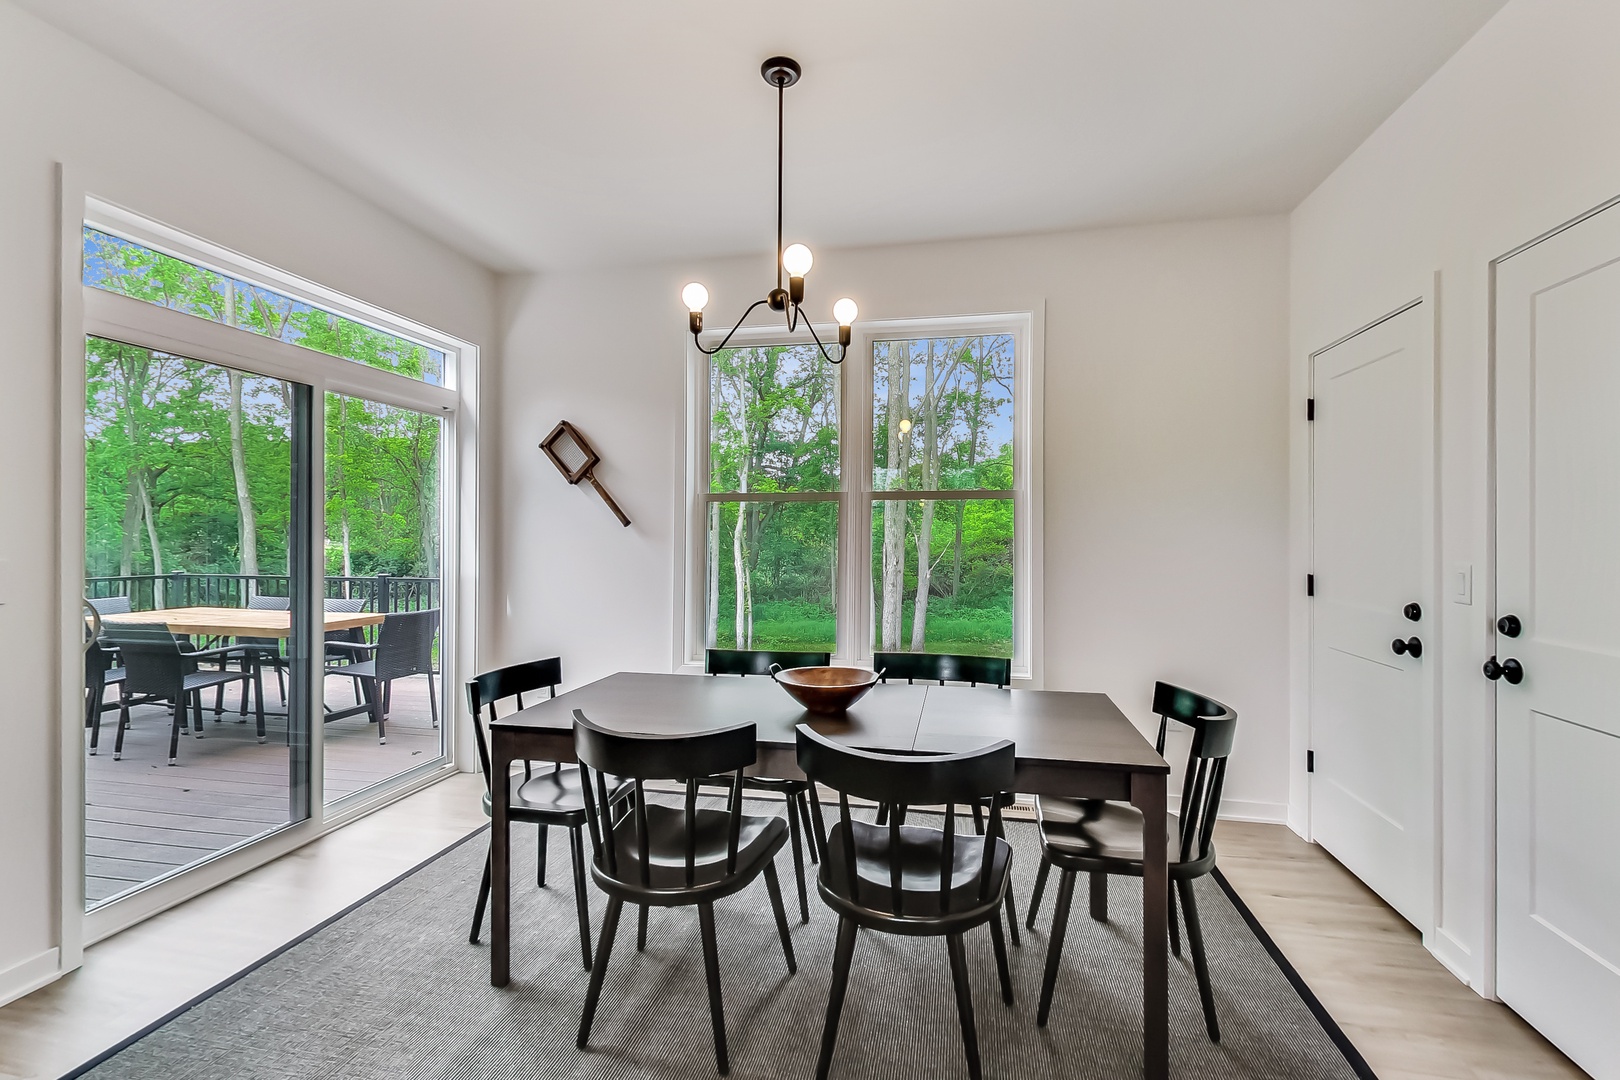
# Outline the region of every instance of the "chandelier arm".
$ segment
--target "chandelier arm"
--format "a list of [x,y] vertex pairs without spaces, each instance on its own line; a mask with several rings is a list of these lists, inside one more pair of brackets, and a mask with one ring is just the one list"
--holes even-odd
[[834,359],[828,351],[826,346],[820,339],[811,320],[806,319],[805,324],[823,357],[831,364],[841,364],[847,355],[847,349],[840,344],[838,358]]
[[748,307],[733,327],[725,336],[718,345],[711,349],[705,349],[701,344],[699,333],[693,333],[695,346],[705,355],[711,356],[724,348],[738,331],[748,316],[761,305],[769,302],[764,299],[756,301]]

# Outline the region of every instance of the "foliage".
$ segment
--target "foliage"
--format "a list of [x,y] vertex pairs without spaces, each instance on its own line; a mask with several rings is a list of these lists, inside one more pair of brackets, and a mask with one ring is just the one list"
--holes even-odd
[[[290,524],[292,387],[278,380],[111,341],[86,339],[86,574],[93,576],[173,573],[286,574]],[[326,403],[328,573],[436,576],[438,572],[438,453],[442,422],[437,418],[331,393]],[[443,355],[222,274],[86,229],[85,283],[406,375],[436,381],[443,369]]]

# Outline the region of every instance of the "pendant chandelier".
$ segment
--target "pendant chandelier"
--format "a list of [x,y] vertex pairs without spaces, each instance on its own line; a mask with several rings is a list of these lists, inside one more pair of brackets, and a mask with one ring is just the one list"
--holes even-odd
[[[773,57],[763,63],[761,71],[766,82],[778,90],[778,148],[776,286],[763,298],[750,305],[718,345],[711,349],[703,348],[700,338],[703,327],[703,310],[709,299],[708,289],[698,281],[687,284],[682,292],[682,300],[689,309],[689,328],[699,351],[709,356],[726,347],[748,316],[761,305],[783,313],[789,332],[796,331],[800,322],[805,278],[813,263],[812,253],[805,245],[797,243],[782,247],[783,151],[783,106],[785,89],[799,80],[802,71],[797,61],[787,57]],[[802,320],[827,362],[838,364],[845,358],[850,341],[852,324],[858,313],[857,304],[846,296],[833,305],[832,312],[839,326],[837,356],[830,353],[808,318]],[[783,288],[782,277],[785,269],[788,276],[787,289]]]

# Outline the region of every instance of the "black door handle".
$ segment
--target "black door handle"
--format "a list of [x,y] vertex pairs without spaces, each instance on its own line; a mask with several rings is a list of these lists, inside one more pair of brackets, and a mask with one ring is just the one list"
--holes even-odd
[[1409,655],[1414,659],[1420,658],[1423,650],[1422,642],[1415,636],[1406,640],[1396,639],[1391,644],[1392,651],[1397,655]]
[[1516,615],[1509,614],[1501,617],[1497,623],[1497,630],[1506,637],[1514,638],[1518,637],[1522,631],[1522,623]]
[[1405,605],[1403,612],[1404,617],[1410,621],[1416,622],[1422,619],[1422,610],[1420,605],[1416,601]]
[[1494,656],[1484,663],[1483,672],[1486,677],[1493,681],[1504,679],[1513,686],[1522,682],[1525,673],[1522,664],[1515,658],[1509,658],[1499,663]]

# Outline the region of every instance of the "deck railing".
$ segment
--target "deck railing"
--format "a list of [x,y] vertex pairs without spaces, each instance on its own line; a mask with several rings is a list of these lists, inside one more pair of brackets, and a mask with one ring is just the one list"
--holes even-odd
[[[86,577],[86,597],[128,596],[135,611],[198,606],[245,607],[253,595],[288,596],[291,578],[283,575],[195,574],[180,572],[162,575],[129,575]],[[380,574],[372,576],[328,576],[325,580],[325,595],[330,598],[364,598],[366,611],[388,613],[441,607],[441,578]]]

